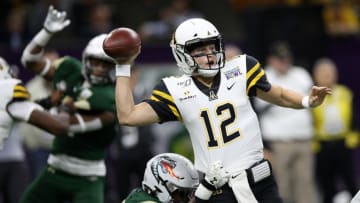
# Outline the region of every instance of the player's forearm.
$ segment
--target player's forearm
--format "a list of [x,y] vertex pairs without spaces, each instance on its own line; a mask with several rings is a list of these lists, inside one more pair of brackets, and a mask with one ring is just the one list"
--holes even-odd
[[284,107],[299,109],[304,108],[302,104],[302,100],[304,96],[292,90],[287,89],[280,86],[274,85],[273,85],[271,89],[267,92],[259,91],[257,92],[257,96],[262,99],[273,104]]
[[57,116],[49,114],[47,111],[33,110],[31,114],[28,121],[29,123],[38,127],[54,135],[67,135],[69,127],[70,122],[69,121],[69,115],[65,113],[61,113]]
[[45,20],[42,29],[35,36],[30,42],[25,49],[22,55],[21,61],[24,66],[27,67],[36,73],[41,75],[48,79],[52,79],[51,77],[52,73],[48,74],[51,69],[51,65],[50,60],[43,57],[44,53],[43,47],[45,47],[48,43],[54,34],[61,31],[70,24],[70,20],[66,18],[66,11],[60,11],[56,10],[53,6],[50,6]]
[[302,104],[302,100],[304,96],[304,95],[301,94],[292,90],[287,89],[283,88],[282,89],[282,93],[280,99],[281,97],[281,102],[279,105],[286,107],[298,109],[301,109],[305,107]]
[[116,82],[116,103],[117,117],[120,124],[129,125],[129,120],[132,110],[133,112],[134,106],[134,101],[132,92],[130,84],[130,77],[122,76],[121,77],[117,77]]
[[44,76],[49,72],[51,66],[50,61],[46,58],[44,58],[44,48],[51,38],[52,34],[48,32],[44,29],[43,28],[40,32],[35,35],[35,36],[29,43],[24,50],[22,54],[21,61],[24,66],[25,67],[29,69],[35,73]]

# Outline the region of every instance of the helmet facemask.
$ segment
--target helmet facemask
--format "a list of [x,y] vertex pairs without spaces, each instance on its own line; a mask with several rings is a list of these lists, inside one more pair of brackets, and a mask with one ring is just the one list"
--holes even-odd
[[[185,52],[187,52],[192,58],[196,65],[196,67],[193,73],[206,77],[211,77],[215,76],[218,72],[224,65],[225,60],[223,59],[225,58],[223,45],[221,36],[219,34],[219,36],[211,38],[205,39],[197,39],[186,42],[185,47]],[[211,44],[215,45],[215,51],[210,52],[212,53],[200,54],[191,56],[190,54],[191,52],[197,48],[209,45],[211,45]],[[196,63],[194,58],[197,57],[204,57],[202,56],[206,56],[208,61],[208,66],[206,67],[202,67]],[[209,58],[214,55],[216,56],[216,61],[211,63]]]
[[[85,60],[84,67],[85,75],[87,79],[91,84],[96,85],[101,85],[105,84],[114,83],[115,79],[115,63],[102,59],[97,58],[92,56],[88,56]],[[107,73],[103,75],[99,75],[95,74],[96,69],[109,69],[104,71],[108,72]],[[99,62],[94,62],[94,61],[98,61]],[[104,65],[99,65],[99,64],[103,64]]]
[[[110,56],[106,55],[102,48],[103,42],[107,35],[105,34],[100,34],[89,41],[88,45],[86,47],[83,52],[82,61],[84,66],[83,69],[83,74],[85,77],[90,83],[90,84],[97,85],[102,85],[112,83],[116,82],[115,81],[115,62]],[[95,69],[101,67],[96,66],[100,64],[104,65],[109,67],[112,63],[113,68],[109,68],[108,73],[101,76],[97,76],[93,74]]]

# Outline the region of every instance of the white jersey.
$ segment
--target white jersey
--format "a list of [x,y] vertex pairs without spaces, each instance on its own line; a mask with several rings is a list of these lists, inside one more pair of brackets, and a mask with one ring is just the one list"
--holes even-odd
[[21,81],[16,79],[1,79],[0,82],[0,136],[0,147],[1,149],[4,141],[10,134],[14,124],[14,121],[12,117],[8,114],[7,109],[6,109],[9,103],[15,99],[20,98],[28,97],[30,96],[26,93],[23,92],[27,90],[21,84],[20,86]]
[[[263,159],[263,148],[259,126],[256,114],[253,110],[249,99],[250,91],[253,91],[252,87],[259,87],[255,84],[262,82],[267,87],[261,88],[266,91],[270,89],[270,85],[267,81],[263,71],[256,59],[243,55],[226,63],[225,67],[221,69],[221,73],[216,76],[214,81],[215,85],[211,88],[207,88],[203,86],[191,76],[185,75],[178,77],[172,77],[164,78],[163,82],[166,88],[155,88],[151,97],[149,103],[158,114],[162,121],[173,120],[179,120],[183,122],[189,133],[194,151],[195,159],[195,166],[199,171],[206,172],[210,164],[216,161],[221,161],[226,169],[230,172],[234,172],[248,168],[256,162]],[[164,108],[168,107],[172,115],[164,115]],[[158,103],[164,103],[167,105],[159,108]],[[171,118],[173,115],[176,119]]]

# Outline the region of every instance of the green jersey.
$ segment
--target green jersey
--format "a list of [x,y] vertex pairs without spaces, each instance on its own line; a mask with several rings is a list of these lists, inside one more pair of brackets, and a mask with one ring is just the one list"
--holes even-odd
[[[57,67],[55,72],[54,81],[54,88],[65,90],[65,95],[73,98],[74,104],[79,112],[82,114],[93,115],[106,111],[110,111],[115,113],[115,92],[113,84],[99,85],[91,85],[86,81],[82,72],[82,63],[77,59],[69,57],[65,57],[56,62]],[[52,154],[64,154],[86,160],[99,160],[104,159],[106,147],[111,143],[116,134],[115,131],[115,121],[114,125],[110,125],[94,131],[75,134],[73,137],[59,136],[55,137],[52,149]]]
[[130,193],[122,203],[161,203],[156,197],[152,196],[149,194],[145,192],[140,188],[136,188]]

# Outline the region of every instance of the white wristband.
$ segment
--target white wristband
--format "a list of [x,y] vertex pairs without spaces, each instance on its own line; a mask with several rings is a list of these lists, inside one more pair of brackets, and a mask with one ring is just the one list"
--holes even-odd
[[82,117],[79,113],[76,113],[74,114],[79,124],[81,131],[81,132],[85,132],[86,128],[84,119]]
[[47,45],[48,41],[51,39],[52,35],[52,34],[48,32],[44,29],[42,29],[33,39],[34,42],[38,45],[42,47],[45,47],[43,46]]
[[302,99],[302,106],[305,108],[310,108],[309,100],[309,96],[304,96]]
[[124,65],[120,64],[116,64],[116,77],[124,76],[126,77],[130,77],[131,73],[131,65],[129,64]]
[[195,192],[195,196],[200,199],[205,200],[209,200],[211,196],[213,193],[213,191],[209,190],[204,186],[201,183],[196,190]]

